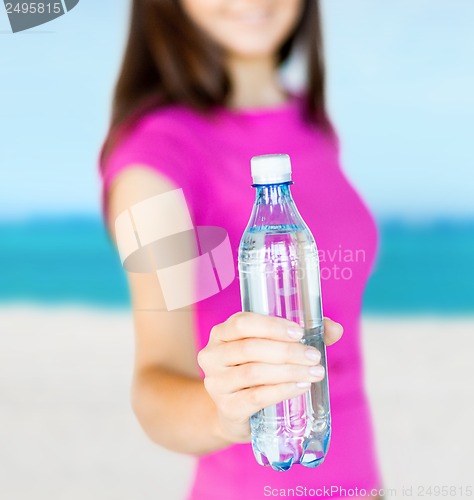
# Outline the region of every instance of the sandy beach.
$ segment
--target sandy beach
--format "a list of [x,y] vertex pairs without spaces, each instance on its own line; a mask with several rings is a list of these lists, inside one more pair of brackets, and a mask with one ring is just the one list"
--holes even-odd
[[[132,323],[129,313],[82,308],[49,308],[25,305],[0,307],[0,499],[12,500],[181,500],[192,475],[193,459],[164,450],[152,444],[145,436],[135,420],[129,405],[129,390],[133,352]],[[474,484],[474,431],[474,388],[472,372],[472,353],[474,349],[474,318],[441,318],[364,317],[363,324],[367,386],[374,416],[380,460],[388,498],[405,498],[402,488],[413,487],[412,497],[417,498],[417,487],[453,486],[459,488]],[[449,498],[462,498],[459,492]]]

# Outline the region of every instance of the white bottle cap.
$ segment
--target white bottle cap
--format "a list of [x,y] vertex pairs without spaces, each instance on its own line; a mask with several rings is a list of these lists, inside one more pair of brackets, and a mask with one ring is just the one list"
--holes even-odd
[[252,157],[251,162],[251,171],[254,184],[277,184],[291,181],[291,163],[289,155],[285,154],[270,154],[268,155],[264,155]]

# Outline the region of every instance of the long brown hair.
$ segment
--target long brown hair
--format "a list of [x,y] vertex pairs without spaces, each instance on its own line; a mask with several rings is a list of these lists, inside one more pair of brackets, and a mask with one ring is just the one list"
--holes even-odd
[[[181,7],[179,0],[132,0],[130,28],[125,53],[114,92],[110,128],[101,153],[101,166],[121,136],[142,116],[154,107],[177,103],[183,104],[203,112],[210,112],[214,106],[225,104],[231,90],[231,83],[225,68],[223,51],[190,20]],[[300,21],[289,38],[279,50],[280,65],[287,60],[295,44],[300,43],[306,54],[307,83],[304,99],[304,115],[309,121],[326,129],[328,124],[325,109],[325,86],[321,18],[318,0],[306,0]]]

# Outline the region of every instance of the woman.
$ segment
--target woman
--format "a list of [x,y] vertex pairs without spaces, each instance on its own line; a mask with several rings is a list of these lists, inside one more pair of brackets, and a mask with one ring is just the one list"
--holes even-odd
[[[211,297],[175,311],[166,309],[166,298],[153,270],[162,267],[167,257],[154,255],[155,263],[130,264],[128,276],[136,329],[136,354],[132,396],[133,408],[144,430],[156,443],[175,451],[199,456],[195,476],[188,499],[259,499],[298,487],[302,491],[326,487],[325,495],[335,498],[358,495],[356,488],[366,490],[361,496],[376,496],[380,480],[374,452],[370,416],[364,391],[359,336],[359,322],[362,294],[375,255],[376,230],[369,213],[340,170],[337,140],[324,109],[324,76],[318,4],[313,0],[134,0],[129,39],[115,94],[111,127],[102,154],[105,211],[111,233],[120,241],[121,216],[132,213],[143,200],[164,200],[160,195],[182,188],[185,204],[141,206],[152,227],[177,226],[190,215],[194,226],[219,226],[227,230],[235,262],[240,238],[249,217],[254,195],[250,186],[249,159],[256,154],[289,153],[294,166],[294,199],[319,244],[323,279],[322,288],[325,313],[345,325],[345,339],[328,349],[333,435],[326,462],[315,470],[296,465],[283,474],[257,464],[250,448],[249,416],[259,409],[305,392],[298,382],[314,382],[322,379],[318,352],[298,342],[302,334],[299,326],[286,320],[240,312],[239,280]],[[280,82],[279,70],[297,45],[306,56],[307,84],[301,95],[291,95]],[[342,336],[342,325],[325,319],[325,341],[329,346]],[[178,282],[179,290],[193,289],[192,273]],[[177,252],[193,247],[192,238],[174,248]],[[128,252],[118,246],[124,259]]]

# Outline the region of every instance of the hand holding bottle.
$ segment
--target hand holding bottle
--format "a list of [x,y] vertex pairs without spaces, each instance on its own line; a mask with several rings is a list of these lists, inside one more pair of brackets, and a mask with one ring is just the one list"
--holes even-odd
[[[233,442],[250,442],[249,417],[263,408],[297,396],[307,391],[311,383],[319,381],[324,377],[324,370],[320,364],[321,355],[314,347],[308,346],[300,342],[303,336],[303,329],[295,323],[286,319],[247,312],[233,314],[224,322],[212,328],[208,345],[198,353],[198,362],[205,374],[204,383],[207,391],[217,407],[219,426],[219,431]],[[343,330],[341,325],[325,318],[324,323],[324,339],[326,345],[331,345],[341,338]]]

